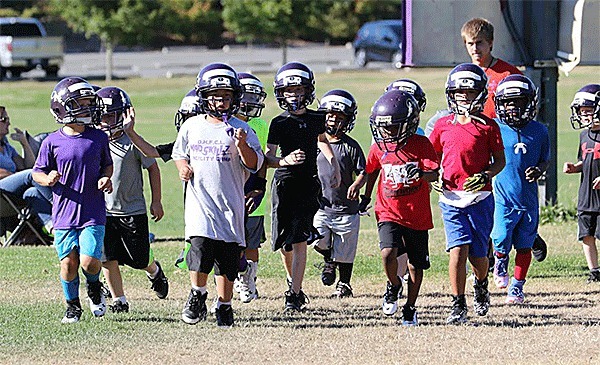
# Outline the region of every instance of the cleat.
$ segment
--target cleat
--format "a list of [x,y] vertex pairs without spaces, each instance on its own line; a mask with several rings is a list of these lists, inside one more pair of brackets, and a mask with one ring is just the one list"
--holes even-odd
[[255,283],[257,270],[257,264],[249,260],[245,272],[240,272],[237,279],[240,299],[243,303],[249,303],[254,299],[258,298],[258,294]]
[[202,320],[206,319],[207,311],[206,305],[207,293],[203,295],[199,292],[192,289],[190,292],[188,299],[182,312],[182,319],[185,323],[190,324],[195,324]]
[[590,283],[596,282],[600,282],[600,269],[595,269],[590,271],[588,278],[586,282],[589,284]]
[[309,301],[307,297],[301,289],[299,293],[295,293],[291,290],[287,290],[285,294],[285,306],[284,311],[302,311],[306,305]]
[[383,297],[382,310],[385,315],[390,316],[396,313],[398,308],[398,303],[397,305],[398,297],[398,293],[402,285],[394,286],[388,281],[386,287],[386,291]]
[[218,308],[217,308],[215,313],[217,321],[217,326],[220,328],[231,328],[234,324],[234,320],[233,311],[231,305],[223,304]]
[[116,301],[108,308],[114,313],[128,313],[129,311],[129,304],[126,302],[124,303],[120,301]]
[[209,310],[209,311],[211,314],[215,314],[217,309],[218,301],[218,296],[215,296],[213,300],[212,304]]
[[510,304],[524,304],[524,299],[523,286],[526,280],[516,280],[513,276],[508,292],[505,303]]
[[487,277],[482,281],[484,282],[480,282],[474,277],[474,283],[473,287],[474,291],[474,303],[473,305],[475,313],[480,316],[484,316],[488,313],[490,305],[490,295],[488,289],[488,281]]
[[83,312],[79,299],[74,299],[67,302],[67,308],[64,317],[62,318],[61,323],[67,324],[79,322]]
[[402,324],[404,326],[412,327],[413,326],[418,326],[417,314],[416,307],[412,306],[405,305],[402,309],[402,315],[403,319]]
[[451,313],[445,322],[448,324],[465,324],[468,320],[467,315],[468,311],[466,303],[465,296],[463,295],[459,295],[457,296],[453,296],[453,301]]
[[148,276],[148,278],[152,284],[151,289],[155,291],[156,294],[159,299],[164,299],[167,297],[169,289],[168,279],[165,275],[163,270],[158,261],[154,261],[158,267],[159,271],[154,279],[153,279]]
[[332,293],[332,297],[336,297],[339,299],[349,297],[353,297],[353,293],[350,284],[339,281],[336,286],[336,290]]
[[336,279],[336,269],[337,265],[332,261],[327,262],[327,261],[323,263],[322,269],[321,278],[323,285],[328,286],[330,286],[334,284]]
[[493,270],[493,274],[494,282],[497,288],[504,289],[508,286],[509,282],[509,277],[507,272],[509,256],[502,257],[504,258],[495,257],[495,261]]
[[89,299],[89,306],[92,313],[95,317],[102,317],[106,312],[106,301],[105,297],[103,293],[103,287],[102,282],[99,281],[95,282],[86,284],[87,288],[87,292]]

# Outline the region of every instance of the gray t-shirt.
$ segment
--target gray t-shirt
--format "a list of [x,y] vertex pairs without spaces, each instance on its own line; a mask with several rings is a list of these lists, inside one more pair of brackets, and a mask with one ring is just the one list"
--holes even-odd
[[172,157],[174,161],[187,160],[193,171],[193,176],[185,186],[185,239],[196,236],[229,242],[236,242],[241,246],[245,246],[244,226],[245,209],[244,184],[251,172],[257,172],[244,166],[231,133],[233,128],[243,128],[247,133],[247,143],[256,153],[258,158],[257,169],[261,167],[264,157],[258,138],[248,124],[236,118],[229,118],[228,124],[222,123],[214,124],[207,121],[207,116],[203,114],[189,119],[182,125],[173,148]]
[[365,156],[358,142],[347,135],[343,135],[339,141],[335,142],[330,142],[333,152],[340,166],[341,178],[341,183],[339,187],[335,189],[331,189],[331,178],[333,171],[326,158],[322,153],[318,153],[317,160],[318,173],[322,188],[322,197],[320,200],[320,208],[328,213],[341,214],[357,214],[359,201],[347,199],[348,188],[353,184],[355,177],[364,172],[366,164]]
[[145,170],[156,162],[156,159],[146,157],[135,147],[127,135],[124,134],[116,140],[110,141],[109,145],[114,169],[113,174],[111,178],[113,186],[113,192],[109,194],[105,193],[107,216],[126,216],[144,214],[146,213],[146,204],[143,192],[143,187],[142,166]]

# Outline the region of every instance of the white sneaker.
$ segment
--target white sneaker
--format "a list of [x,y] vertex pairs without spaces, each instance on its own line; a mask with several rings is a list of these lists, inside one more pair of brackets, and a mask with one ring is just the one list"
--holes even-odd
[[217,309],[218,299],[218,295],[214,297],[213,302],[209,310],[211,314],[215,314]]
[[385,315],[390,316],[396,313],[398,309],[398,293],[400,289],[400,285],[395,288],[389,281],[386,287],[386,291],[383,297],[382,310]]
[[101,317],[105,314],[107,309],[105,296],[102,287],[102,283],[99,281],[94,283],[87,283],[87,292],[89,299],[89,306],[92,313],[95,317]]
[[248,260],[248,264],[246,272],[238,274],[240,300],[244,303],[249,303],[254,299],[258,298],[258,294],[255,283],[256,276],[258,267],[256,263],[252,261]]

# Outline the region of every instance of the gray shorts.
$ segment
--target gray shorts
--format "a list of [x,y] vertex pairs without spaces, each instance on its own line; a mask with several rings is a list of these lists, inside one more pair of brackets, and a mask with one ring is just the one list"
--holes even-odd
[[313,224],[324,238],[316,241],[315,246],[322,250],[332,249],[332,258],[335,262],[344,263],[353,263],[356,255],[359,235],[360,221],[360,217],[358,214],[348,215],[330,214],[320,210],[316,214],[314,218]]
[[245,224],[245,229],[246,249],[259,249],[262,243],[266,241],[266,238],[264,224],[264,216],[249,216]]

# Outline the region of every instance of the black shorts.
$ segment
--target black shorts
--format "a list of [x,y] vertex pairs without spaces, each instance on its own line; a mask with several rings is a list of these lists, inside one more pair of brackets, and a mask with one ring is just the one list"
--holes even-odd
[[394,222],[385,221],[387,222],[378,222],[378,231],[380,242],[380,249],[389,248],[397,248],[397,256],[407,253],[410,264],[416,268],[425,270],[430,267],[428,247],[428,230],[414,230]]
[[226,242],[203,237],[194,236],[190,238],[191,245],[186,257],[186,262],[189,270],[209,274],[214,266],[215,275],[222,275],[227,277],[230,281],[234,281],[238,275],[239,264],[240,260],[241,248],[238,243],[232,242]]
[[107,261],[117,260],[120,265],[127,265],[136,269],[144,269],[149,265],[150,255],[150,248],[148,224],[148,219],[146,214],[119,217],[113,216],[108,216],[106,221],[104,243],[104,253]]
[[266,241],[266,238],[264,226],[264,216],[251,216],[247,218],[245,224],[245,229],[246,249],[259,249],[262,243]]
[[600,239],[600,221],[598,218],[600,214],[599,212],[590,212],[578,211],[577,215],[578,219],[578,240],[582,241],[584,237],[589,236],[595,237],[596,239]]
[[307,179],[284,178],[284,179],[273,178],[271,198],[272,200],[272,220],[271,224],[272,244],[273,251],[283,248],[287,251],[292,251],[292,244],[303,242],[310,243],[322,237],[313,225],[313,220],[315,215],[319,208],[319,198],[321,195],[321,186],[318,177],[315,176]]

